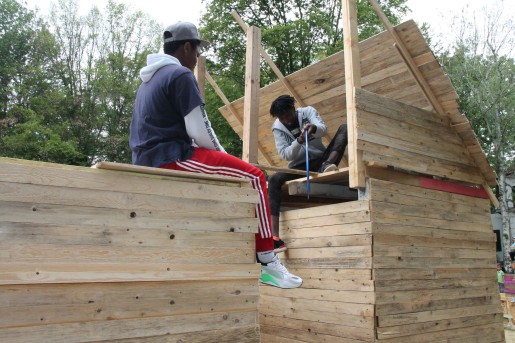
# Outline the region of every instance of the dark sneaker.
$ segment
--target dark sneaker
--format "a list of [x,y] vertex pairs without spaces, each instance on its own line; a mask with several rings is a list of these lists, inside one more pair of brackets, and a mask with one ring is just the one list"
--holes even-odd
[[275,236],[273,236],[274,246],[274,252],[277,253],[283,252],[287,250],[287,248],[285,244],[279,237]]
[[331,163],[325,162],[324,162],[320,168],[319,171],[319,173],[326,173],[324,172],[334,171],[338,169],[336,165]]
[[261,276],[260,281],[266,284],[281,288],[295,288],[300,287],[303,281],[301,277],[291,274],[277,257],[275,260],[265,265],[261,264]]

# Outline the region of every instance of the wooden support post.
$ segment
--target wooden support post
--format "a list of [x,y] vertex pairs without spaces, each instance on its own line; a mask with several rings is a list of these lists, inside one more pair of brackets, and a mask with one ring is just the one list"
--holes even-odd
[[205,92],[206,70],[206,57],[201,55],[198,59],[197,65],[195,69],[195,74],[201,95],[205,102]]
[[343,0],[342,6],[344,13],[344,50],[345,72],[346,100],[348,134],[349,186],[352,188],[365,187],[365,168],[362,157],[362,151],[358,149],[357,142],[357,112],[355,100],[354,88],[361,88],[361,81],[358,40],[357,23],[357,11],[356,0]]
[[260,30],[256,27],[250,27],[247,31],[246,69],[245,84],[244,112],[243,133],[243,146],[242,159],[248,163],[258,163],[258,131],[260,76],[260,60],[259,49],[261,38]]
[[[213,78],[206,69],[205,75],[207,80],[224,103],[233,116],[238,122],[241,126],[243,128],[243,121],[236,115],[236,111],[233,106],[224,94]],[[259,151],[268,163],[268,164],[272,164],[272,160],[269,155],[264,149],[261,144],[260,145],[258,141],[258,147]],[[229,121],[229,118],[226,117],[226,120]]]
[[500,203],[499,202],[489,185],[485,182],[482,185],[483,188],[487,193],[491,201],[495,208],[499,208],[500,207]]

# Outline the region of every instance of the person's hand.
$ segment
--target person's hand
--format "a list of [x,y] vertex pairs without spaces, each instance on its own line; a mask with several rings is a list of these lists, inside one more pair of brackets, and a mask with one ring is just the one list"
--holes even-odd
[[309,123],[304,126],[303,134],[305,135],[305,130],[309,131],[308,132],[308,137],[314,135],[317,130],[317,126],[313,124]]
[[299,137],[297,137],[297,142],[302,145],[305,143],[305,134],[303,129]]
[[297,138],[297,142],[300,144],[304,144],[305,142],[305,136],[306,130],[308,133],[308,138],[312,138],[312,135],[316,132],[317,128],[316,125],[308,123],[304,126],[299,137]]

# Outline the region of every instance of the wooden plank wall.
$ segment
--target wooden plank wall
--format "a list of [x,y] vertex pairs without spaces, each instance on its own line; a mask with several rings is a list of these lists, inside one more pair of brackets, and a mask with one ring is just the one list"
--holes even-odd
[[[466,117],[461,114],[457,100],[457,95],[448,77],[443,71],[414,21],[410,20],[395,27],[396,32],[407,48],[417,67],[429,85],[434,95],[445,111],[446,119],[464,142],[468,152],[488,183],[492,185],[496,185],[496,176],[489,164]],[[361,84],[363,89],[406,104],[431,111],[432,108],[396,48],[392,36],[387,32],[383,32],[359,43]],[[344,54],[342,51],[317,62],[285,77],[287,81],[306,105],[315,107],[327,123],[329,137],[333,137],[339,125],[346,122],[346,102]],[[276,150],[271,128],[274,119],[268,114],[271,103],[278,95],[290,93],[288,89],[280,80],[260,89],[259,120],[259,145],[263,153],[259,154],[259,163],[285,167],[287,163],[280,158]],[[219,110],[238,135],[243,136],[243,97],[232,102],[230,106],[224,106]]]
[[254,214],[257,195],[255,191],[241,184],[148,175],[0,159],[0,342],[50,342],[54,343],[93,342],[260,342],[257,318],[259,266],[255,262],[254,236],[257,229],[257,221]]
[[355,201],[306,209],[286,211],[281,214],[281,238],[287,242],[288,250],[281,257],[291,272],[302,277],[304,281],[301,288],[286,290],[266,285],[260,285],[260,323],[262,342],[272,343],[301,342],[328,342],[361,343],[374,341],[374,288],[371,274],[372,258],[372,240],[369,205],[368,201]]
[[466,342],[489,343],[504,342],[503,317],[496,278],[495,236],[492,230],[488,200],[422,188],[402,183],[370,179],[370,204],[373,233],[373,278],[375,282],[375,299],[377,323],[377,342],[386,343]]
[[358,148],[363,150],[363,161],[368,162],[375,162],[421,173],[477,184],[482,184],[484,179],[457,133],[447,123],[446,119],[434,113],[412,106],[360,89],[355,89],[356,105],[358,109],[357,121],[358,125]]

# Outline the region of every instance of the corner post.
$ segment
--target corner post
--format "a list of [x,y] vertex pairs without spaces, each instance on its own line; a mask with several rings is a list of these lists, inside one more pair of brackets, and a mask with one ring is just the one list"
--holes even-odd
[[195,69],[195,73],[194,74],[197,80],[197,81],[201,95],[205,102],[205,95],[206,73],[206,57],[201,55],[198,59],[197,65]]
[[252,26],[247,31],[246,67],[245,84],[244,110],[243,133],[243,144],[242,159],[248,163],[258,163],[258,141],[259,109],[260,72],[260,56],[259,49],[261,42],[261,34],[259,28]]
[[358,137],[357,128],[357,113],[354,88],[361,88],[361,75],[359,55],[359,43],[357,25],[357,7],[356,0],[342,0],[342,6],[344,14],[343,18],[344,20],[344,51],[345,73],[346,99],[347,120],[348,132],[348,149],[349,171],[349,187],[354,188],[365,187],[365,169],[362,150],[358,149],[357,141]]

